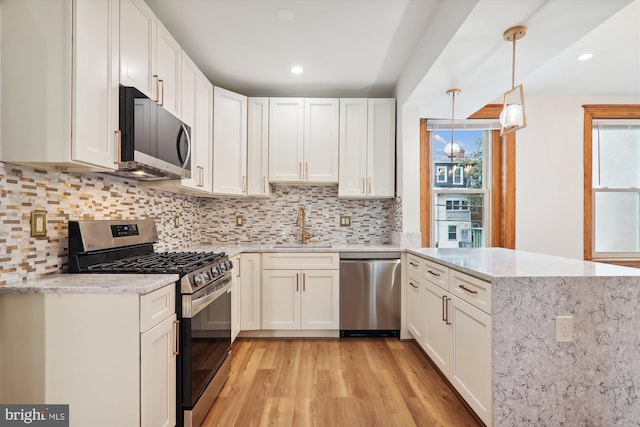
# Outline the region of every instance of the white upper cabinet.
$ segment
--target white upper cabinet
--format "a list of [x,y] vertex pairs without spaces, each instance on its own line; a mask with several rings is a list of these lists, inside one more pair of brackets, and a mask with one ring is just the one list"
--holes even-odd
[[117,155],[119,92],[118,66],[119,62],[119,4],[117,0],[95,1],[77,1],[53,0],[45,1],[2,2],[2,107],[2,161],[33,165],[44,169],[67,170],[114,170]]
[[181,118],[181,99],[180,95],[181,77],[181,47],[175,40],[161,22],[157,19],[156,26],[156,53],[154,57],[155,65],[155,74],[157,77],[157,93],[156,97],[159,103],[166,109],[177,117]]
[[306,98],[304,105],[304,173],[303,180],[308,182],[331,183],[338,183],[338,141],[339,99],[322,98],[312,99]]
[[294,183],[306,182],[313,183],[336,183],[338,179],[338,134],[339,100],[327,98],[270,98],[269,133],[269,176],[271,182]]
[[213,120],[214,124],[213,143],[213,193],[227,195],[246,195],[247,163],[247,97],[215,86],[214,93]]
[[191,179],[195,181],[196,188],[207,193],[211,192],[213,187],[212,180],[212,162],[213,140],[213,110],[214,88],[210,81],[199,71],[196,76],[196,113],[194,127],[193,126],[192,144],[194,152],[192,154],[192,175]]
[[269,115],[269,181],[274,182],[298,182],[302,180],[303,149],[304,109],[304,100],[300,98],[270,98]]
[[180,111],[181,103],[180,91],[181,81],[181,48],[168,31],[143,0],[121,0],[120,55],[120,81],[122,85],[135,87],[150,98],[157,102],[177,117],[181,117]]
[[269,98],[248,98],[248,115],[247,138],[247,181],[246,194],[249,196],[269,196],[271,192],[268,175],[269,159],[268,155],[269,151]]
[[339,197],[350,198],[392,198],[395,194],[395,99],[379,99],[340,99],[340,170]]
[[157,94],[158,84],[154,70],[154,57],[156,49],[156,17],[143,0],[120,0],[120,83],[125,86],[133,86],[152,99],[158,101]]

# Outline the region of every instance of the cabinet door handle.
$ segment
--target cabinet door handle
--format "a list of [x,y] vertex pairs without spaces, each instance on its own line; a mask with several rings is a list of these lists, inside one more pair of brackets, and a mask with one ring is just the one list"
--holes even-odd
[[180,327],[179,329],[180,321],[178,320],[174,320],[173,322],[173,326],[175,337],[175,350],[173,351],[173,355],[176,356],[180,354]]
[[242,192],[245,193],[246,191],[246,177],[244,174],[242,177]]
[[368,194],[371,194],[372,190],[371,192],[372,186],[372,180],[369,176],[368,181]]
[[361,194],[365,194],[365,179],[363,176],[361,179]]
[[266,193],[266,176],[263,176],[263,181],[262,192],[265,193]]
[[442,321],[447,321],[445,313],[446,300],[447,298],[444,294],[442,297]]
[[477,294],[478,292],[474,290],[468,288],[463,285],[459,285],[459,288],[462,289],[467,292],[473,294]]
[[451,324],[449,317],[449,306],[448,302],[452,299],[445,296],[445,305],[446,319],[445,323],[448,325],[452,325]]
[[303,286],[303,292],[306,291],[306,273],[304,273],[302,274],[303,282],[302,280]]
[[411,262],[409,262],[411,266],[416,267],[418,267],[418,264],[414,263],[410,261]]
[[114,133],[117,137],[116,141],[116,160],[113,164],[121,164],[122,162],[122,134],[121,130],[115,130]]
[[305,162],[305,169],[306,173],[305,178],[307,181],[309,178],[309,171],[308,162]]
[[298,174],[298,178],[301,179],[303,179],[302,172],[302,162],[299,162]]
[[440,274],[435,272],[431,270],[428,270],[428,274],[429,273],[435,277],[438,277],[439,279],[440,275]]
[[157,80],[159,81],[161,87],[161,91],[162,95],[158,95],[158,97],[160,100],[159,104],[162,106],[164,105],[164,80],[162,79]]
[[237,268],[236,266],[237,272],[237,273],[236,277],[240,277],[240,266],[241,260],[242,259],[238,258],[237,263]]
[[152,76],[156,81],[156,91],[155,95],[154,102],[158,102],[159,88],[159,82],[158,75],[154,75]]
[[300,291],[299,290],[299,273],[296,273],[296,292]]
[[414,282],[409,282],[409,283],[413,288],[418,289],[418,286],[413,283]]

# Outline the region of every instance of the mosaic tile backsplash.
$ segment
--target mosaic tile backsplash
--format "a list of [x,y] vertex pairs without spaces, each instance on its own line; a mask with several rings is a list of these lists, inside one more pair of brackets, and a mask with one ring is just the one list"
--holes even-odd
[[[311,242],[367,244],[371,243],[388,243],[390,231],[401,231],[400,200],[337,200],[337,187],[300,187],[274,186],[272,195],[269,199],[217,198],[202,198],[177,194],[148,188],[135,181],[102,174],[49,172],[12,164],[0,162],[0,285],[64,271],[67,263],[67,225],[69,220],[155,218],[160,240],[156,247],[156,251],[179,251],[200,243],[270,243],[299,241],[299,229],[296,225],[296,214],[298,207],[305,207],[308,230],[315,234]],[[32,211],[46,211],[47,237],[30,237],[30,216]],[[339,227],[339,215],[351,217],[352,227]],[[245,221],[243,227],[235,227],[235,215],[242,215]],[[174,228],[172,219],[179,216],[179,227]]]

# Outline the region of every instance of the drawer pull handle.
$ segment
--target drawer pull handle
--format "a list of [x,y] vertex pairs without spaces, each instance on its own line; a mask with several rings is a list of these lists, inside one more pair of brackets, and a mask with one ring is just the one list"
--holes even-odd
[[410,265],[414,267],[418,267],[418,264],[416,264],[412,262],[410,262]]
[[446,309],[445,309],[447,297],[444,294],[442,297],[442,321],[444,321],[446,322],[447,320],[445,312]]
[[436,277],[440,277],[440,274],[435,272],[431,270],[428,270],[428,274],[429,273],[434,276]]
[[409,283],[413,288],[418,289],[418,286],[413,283],[414,282],[409,282]]
[[448,301],[450,301],[452,299],[445,296],[445,305],[446,317],[445,315],[446,320],[445,321],[446,325],[451,325],[452,323],[450,322],[449,315],[449,306]]
[[462,289],[467,292],[473,294],[477,294],[478,292],[474,290],[472,290],[468,288],[463,285],[459,285],[459,288]]
[[296,292],[300,291],[299,290],[299,273],[296,273]]

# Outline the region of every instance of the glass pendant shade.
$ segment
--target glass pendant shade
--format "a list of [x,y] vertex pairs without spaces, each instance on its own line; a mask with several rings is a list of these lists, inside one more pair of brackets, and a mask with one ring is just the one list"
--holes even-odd
[[526,119],[524,97],[523,89],[522,85],[518,85],[511,90],[505,93],[504,97],[503,108],[500,114],[499,119],[501,126],[501,136],[526,127]]

